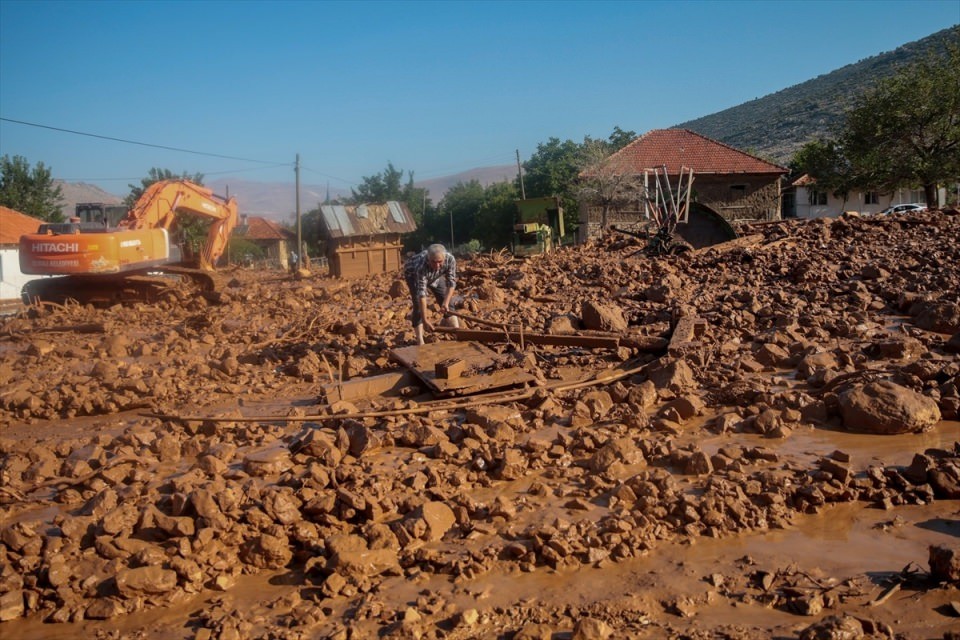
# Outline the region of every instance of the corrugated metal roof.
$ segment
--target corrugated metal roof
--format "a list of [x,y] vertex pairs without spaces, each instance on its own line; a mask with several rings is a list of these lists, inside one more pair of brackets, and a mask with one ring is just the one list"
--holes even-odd
[[417,228],[412,214],[404,203],[393,201],[380,204],[342,205],[320,205],[321,219],[330,238],[338,238],[375,235],[389,233],[409,233]]
[[18,245],[21,235],[36,233],[43,221],[4,206],[0,206],[0,245]]

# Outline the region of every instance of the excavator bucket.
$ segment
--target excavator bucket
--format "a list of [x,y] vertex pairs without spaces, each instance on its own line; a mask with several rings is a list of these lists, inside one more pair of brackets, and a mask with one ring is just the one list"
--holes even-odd
[[706,247],[736,239],[738,235],[732,225],[720,215],[708,208],[698,203],[691,203],[688,213],[688,221],[677,225],[674,233],[695,249]]

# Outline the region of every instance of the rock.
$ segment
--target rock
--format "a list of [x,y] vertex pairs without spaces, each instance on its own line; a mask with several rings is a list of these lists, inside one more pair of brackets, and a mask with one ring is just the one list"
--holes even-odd
[[690,389],[695,385],[695,381],[692,370],[684,360],[670,359],[666,361],[658,361],[647,369],[648,379],[659,389],[668,389],[677,393],[681,393]]
[[513,635],[513,640],[551,640],[553,637],[553,631],[552,627],[546,624],[541,624],[529,623],[524,626]]
[[0,622],[10,621],[24,616],[25,612],[24,593],[21,589],[16,589],[0,595]]
[[389,548],[369,549],[366,540],[359,536],[347,534],[340,534],[332,537],[327,543],[327,547],[330,554],[327,564],[328,570],[337,572],[345,576],[358,578],[375,576],[385,573],[397,573],[400,569],[397,551]]
[[572,314],[565,314],[563,315],[555,315],[548,319],[545,329],[545,333],[552,335],[566,335],[575,333],[579,330],[580,320]]
[[622,333],[628,329],[628,324],[621,309],[614,304],[585,301],[582,306],[582,321],[585,328],[591,330]]
[[579,620],[573,629],[572,640],[605,640],[613,635],[614,631],[607,623],[599,619],[587,617]]
[[132,598],[137,596],[163,594],[173,590],[177,584],[177,574],[173,571],[154,565],[120,570],[116,576],[117,587],[121,595],[127,598]]
[[85,610],[85,618],[95,620],[104,620],[112,618],[125,613],[126,609],[121,602],[114,598],[100,598],[93,601]]
[[850,431],[879,434],[918,433],[931,429],[942,418],[936,402],[925,396],[889,381],[882,381],[856,386],[839,394],[839,406],[844,425]]
[[444,503],[435,501],[426,503],[418,509],[418,515],[422,518],[426,525],[426,540],[440,540],[446,533],[456,522],[456,518],[452,509]]
[[930,331],[947,334],[953,334],[960,331],[960,305],[950,302],[932,302],[914,305],[920,309],[911,308],[911,315],[915,315],[915,322],[918,327]]
[[931,576],[936,580],[960,584],[960,549],[950,548],[943,545],[931,545],[929,548],[929,564]]
[[289,451],[282,449],[264,449],[250,454],[243,460],[243,467],[246,472],[253,476],[262,477],[277,475],[289,469],[292,465]]
[[293,554],[289,541],[286,536],[280,537],[264,533],[246,542],[241,548],[240,559],[244,562],[258,568],[273,569],[280,569],[289,564]]
[[859,620],[850,616],[830,616],[809,626],[800,632],[799,640],[859,640],[865,637],[863,626]]

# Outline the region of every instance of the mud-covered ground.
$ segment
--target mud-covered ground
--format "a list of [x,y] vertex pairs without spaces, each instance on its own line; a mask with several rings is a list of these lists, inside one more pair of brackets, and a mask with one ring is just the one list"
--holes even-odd
[[407,384],[400,394],[330,403],[323,389],[399,370],[389,350],[413,344],[405,288],[388,275],[356,283],[236,269],[217,296],[175,292],[156,303],[106,308],[49,305],[4,318],[0,327],[0,635],[21,638],[554,638],[949,638],[960,633],[960,216],[953,210],[912,215],[771,223],[743,229],[740,241],[678,256],[650,258],[627,236],[522,261],[492,253],[459,261],[465,315],[493,322],[522,323],[525,334],[618,336],[620,346],[596,348],[498,342],[492,369],[464,373],[479,380],[513,366],[530,373],[527,390],[494,392],[460,400],[438,399]]

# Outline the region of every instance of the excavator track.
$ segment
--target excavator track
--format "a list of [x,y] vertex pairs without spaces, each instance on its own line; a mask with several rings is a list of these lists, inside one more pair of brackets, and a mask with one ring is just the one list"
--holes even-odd
[[25,285],[22,292],[23,302],[28,305],[46,302],[64,304],[72,301],[83,305],[110,306],[117,304],[153,303],[163,299],[181,299],[197,293],[207,296],[215,292],[217,283],[213,274],[202,270],[176,266],[165,266],[149,273],[119,274],[104,276],[63,276],[34,280]]

